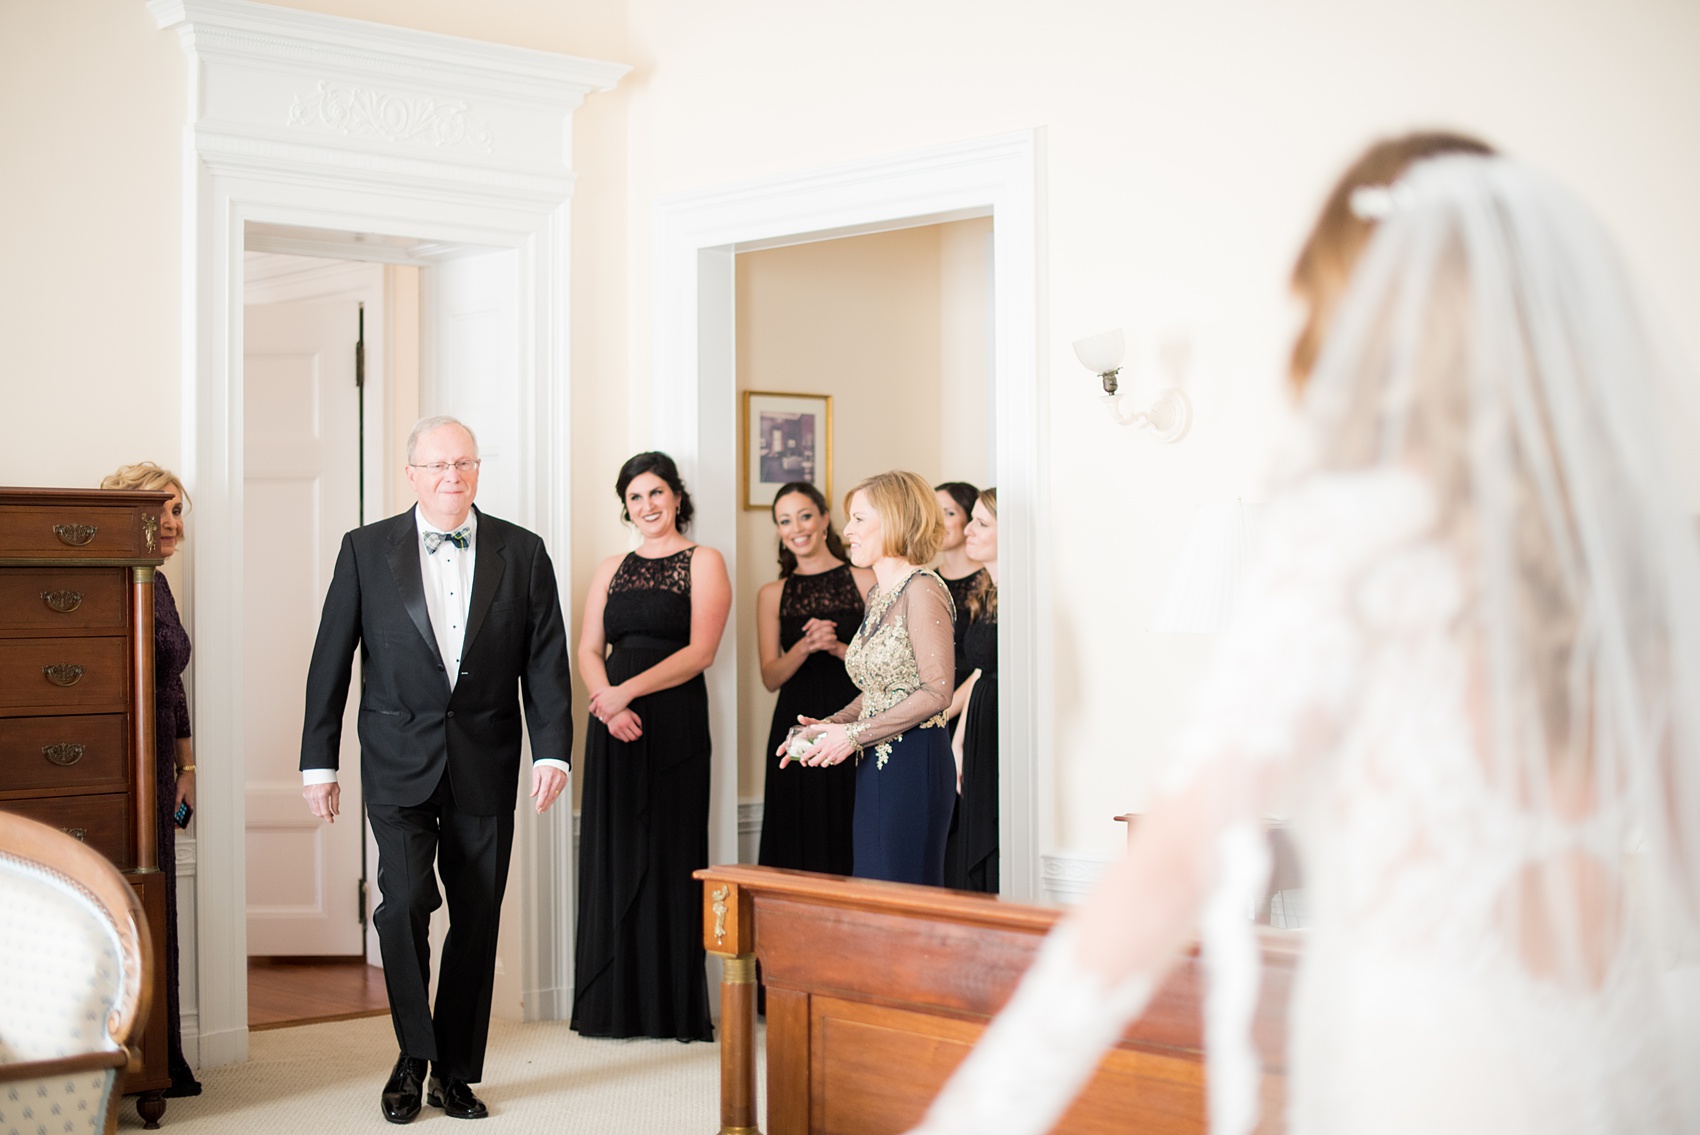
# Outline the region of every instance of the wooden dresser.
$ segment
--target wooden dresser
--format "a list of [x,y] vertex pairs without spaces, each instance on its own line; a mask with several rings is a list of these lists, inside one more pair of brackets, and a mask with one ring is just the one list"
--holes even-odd
[[150,1007],[147,1022],[137,1029],[139,1053],[126,1078],[126,1093],[145,1093],[138,1104],[150,1127],[156,1125],[165,1105],[159,1093],[168,1085],[165,990],[165,880],[158,870],[155,821],[154,570],[160,563],[158,528],[165,493],[0,488],[0,808],[49,824],[82,840],[112,861],[135,889],[147,919],[152,958]]

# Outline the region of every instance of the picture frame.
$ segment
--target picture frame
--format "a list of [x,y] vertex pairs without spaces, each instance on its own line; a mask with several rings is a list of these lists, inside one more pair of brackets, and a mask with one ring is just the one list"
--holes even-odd
[[832,501],[832,395],[745,390],[742,395],[740,463],[744,510],[768,510],[776,491],[787,482],[805,481],[814,485],[831,505]]

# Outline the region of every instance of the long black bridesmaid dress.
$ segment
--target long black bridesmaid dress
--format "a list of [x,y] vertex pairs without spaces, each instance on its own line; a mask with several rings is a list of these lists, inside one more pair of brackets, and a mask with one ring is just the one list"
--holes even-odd
[[[845,875],[853,871],[854,762],[829,767],[807,767],[795,762],[782,769],[775,753],[799,715],[823,719],[844,707],[858,693],[841,660],[824,651],[811,654],[779,691],[766,748],[765,796],[758,864]],[[864,615],[864,605],[849,564],[842,564],[827,571],[809,575],[793,574],[785,579],[779,605],[781,649],[788,650],[803,637],[803,626],[813,617],[835,621],[839,641],[849,643]]]
[[965,638],[968,622],[968,600],[986,569],[982,568],[968,576],[955,579],[940,577],[949,592],[954,605],[955,617],[954,631],[956,680],[959,685],[972,671],[972,666],[968,664],[965,649]]
[[[584,761],[574,1005],[570,1027],[588,1037],[671,1037],[681,1041],[713,1039],[701,933],[701,885],[690,876],[708,864],[708,825],[711,757],[706,684],[700,674],[680,685],[635,699],[629,706],[642,722],[642,737],[631,743],[619,741],[595,717],[588,721]],[[608,679],[616,684],[651,667],[689,643],[691,619],[690,566],[693,547],[655,560],[629,553],[610,580],[604,614]]]
[[958,620],[966,623],[964,642],[968,671],[981,670],[964,712],[962,785],[956,811],[956,822],[947,861],[952,874],[945,885],[960,889],[992,893],[999,891],[999,771],[997,622],[995,612],[972,617],[964,610]]

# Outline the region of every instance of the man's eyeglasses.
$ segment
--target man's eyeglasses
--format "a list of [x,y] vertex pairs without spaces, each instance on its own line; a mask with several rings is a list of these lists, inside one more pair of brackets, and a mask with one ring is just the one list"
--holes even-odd
[[481,463],[481,459],[462,459],[452,462],[441,461],[419,464],[411,464],[410,467],[422,470],[436,476],[442,476],[451,468],[463,476],[467,475],[478,469]]

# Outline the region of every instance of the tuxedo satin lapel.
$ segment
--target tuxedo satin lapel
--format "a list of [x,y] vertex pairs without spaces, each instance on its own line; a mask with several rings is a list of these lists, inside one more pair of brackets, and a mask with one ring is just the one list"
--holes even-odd
[[467,625],[462,652],[463,660],[471,657],[472,648],[505,573],[505,545],[496,527],[480,512],[480,521],[476,536],[477,542],[473,586],[469,605]]
[[441,666],[442,660],[430,619],[425,597],[417,543],[418,531],[413,509],[397,518],[391,535],[387,557],[405,608],[433,657]]

